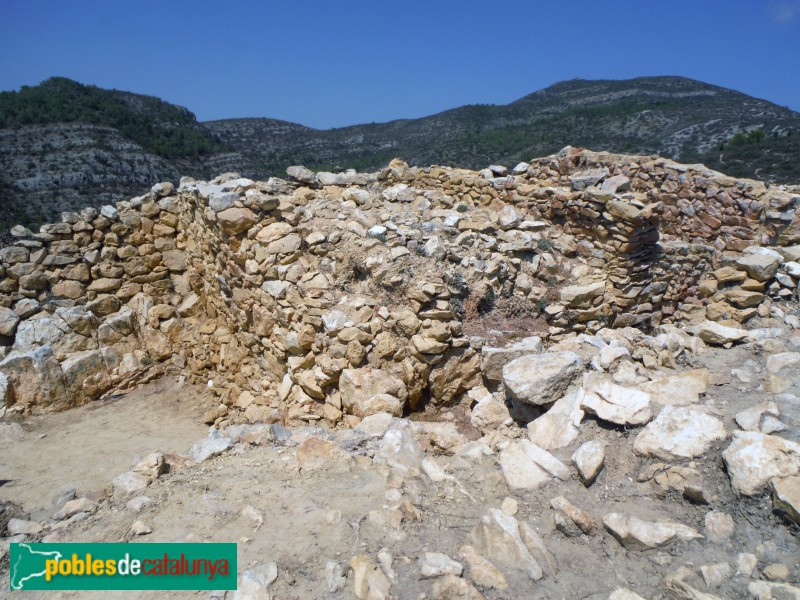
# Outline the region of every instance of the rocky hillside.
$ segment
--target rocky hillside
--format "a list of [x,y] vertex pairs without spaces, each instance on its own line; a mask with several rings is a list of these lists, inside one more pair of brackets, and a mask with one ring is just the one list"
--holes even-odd
[[335,166],[371,169],[380,167],[396,156],[414,165],[446,164],[479,169],[494,161],[508,166],[557,151],[567,145],[640,154],[657,154],[686,162],[700,162],[735,176],[747,176],[792,183],[800,181],[797,157],[800,152],[800,113],[734,91],[680,77],[654,77],[619,81],[597,81],[575,80],[559,83],[505,106],[485,105],[466,106],[421,119],[355,126],[322,131],[269,119],[224,120],[205,123],[221,140],[269,168],[299,164],[327,168]]
[[86,86],[58,77],[37,86],[0,94],[0,229],[6,229],[17,222],[37,226],[46,220],[57,220],[61,211],[100,205],[146,191],[155,181],[177,181],[181,175],[207,178],[219,172],[234,171],[258,180],[282,174],[287,166],[301,163],[315,169],[354,168],[374,171],[398,156],[412,165],[443,164],[479,169],[494,161],[508,166],[556,151],[567,145],[640,154],[656,153],[686,162],[701,162],[728,174],[787,183],[800,183],[800,113],[734,91],[679,77],[657,77],[618,81],[565,81],[504,106],[486,105],[465,106],[425,118],[320,130],[273,119],[235,119],[198,123],[190,111],[150,97]]

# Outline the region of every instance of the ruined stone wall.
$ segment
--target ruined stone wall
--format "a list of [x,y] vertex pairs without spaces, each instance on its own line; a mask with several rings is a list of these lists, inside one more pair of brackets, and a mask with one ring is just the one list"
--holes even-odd
[[[63,223],[43,226],[38,234],[16,226],[13,245],[0,249],[0,400],[32,410],[61,410],[167,372],[212,386],[221,402],[205,416],[209,423],[231,420],[338,423],[383,409],[398,415],[426,404],[454,403],[480,379],[480,339],[464,334],[465,302],[485,298],[510,298],[540,310],[552,336],[632,325],[644,328],[677,319],[745,320],[766,299],[795,294],[800,271],[794,249],[783,256],[771,251],[744,258],[723,234],[714,246],[687,240],[663,241],[694,220],[664,222],[665,213],[649,192],[632,191],[651,167],[641,164],[637,173],[587,173],[598,165],[591,161],[551,173],[570,151],[506,173],[500,168],[479,173],[442,167],[410,168],[397,160],[379,174],[315,174],[301,168],[289,169],[291,181],[257,182],[225,175],[209,183],[185,179],[179,189],[160,183],[147,195],[97,210],[63,214]],[[766,236],[772,223],[765,219],[747,230]]]
[[800,227],[797,211],[800,195],[753,180],[732,178],[699,165],[685,165],[655,156],[631,156],[566,148],[556,155],[535,160],[526,171],[525,178],[540,185],[560,187],[591,194],[596,183],[615,178],[605,189],[632,193],[633,198],[646,205],[657,205],[654,210],[660,217],[660,229],[663,240],[681,240],[714,246],[720,254],[725,250],[739,252],[752,245],[798,244]]

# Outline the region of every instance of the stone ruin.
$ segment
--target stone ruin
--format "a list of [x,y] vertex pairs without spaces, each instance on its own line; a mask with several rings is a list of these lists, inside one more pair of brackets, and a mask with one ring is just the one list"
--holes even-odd
[[[0,250],[0,396],[5,404],[31,413],[71,408],[169,373],[212,387],[221,403],[206,414],[207,423],[220,425],[243,421],[354,426],[363,417],[381,411],[393,414],[458,403],[466,392],[480,384],[497,337],[540,335],[554,342],[572,333],[631,326],[648,332],[676,326],[698,330],[701,338],[726,343],[727,333],[778,300],[796,298],[800,276],[800,193],[652,156],[625,156],[568,148],[554,155],[518,165],[510,172],[496,165],[479,172],[442,167],[416,168],[396,160],[379,173],[314,173],[302,167],[290,167],[287,179],[258,182],[227,174],[207,183],[184,178],[178,188],[169,183],[156,184],[149,194],[110,206],[62,214],[62,223],[43,225],[37,234],[19,226],[12,229],[13,244]],[[666,359],[657,348],[640,348],[637,359],[654,367]],[[502,329],[503,319],[490,319],[503,306],[517,316],[515,332]]]

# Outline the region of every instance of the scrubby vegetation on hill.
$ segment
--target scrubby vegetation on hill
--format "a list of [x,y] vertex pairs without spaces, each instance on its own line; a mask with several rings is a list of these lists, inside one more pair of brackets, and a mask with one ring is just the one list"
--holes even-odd
[[123,136],[138,144],[146,151],[165,158],[180,158],[204,156],[226,150],[209,132],[197,124],[195,116],[187,109],[167,103],[157,98],[104,89],[94,86],[81,84],[66,78],[54,77],[35,87],[23,86],[19,92],[0,92],[0,128],[11,128],[25,125],[79,122],[112,127],[120,131]]

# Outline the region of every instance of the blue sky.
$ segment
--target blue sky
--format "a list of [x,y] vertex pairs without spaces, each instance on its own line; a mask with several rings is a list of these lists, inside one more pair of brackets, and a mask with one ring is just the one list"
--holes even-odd
[[800,0],[617,0],[609,2],[574,0],[569,2],[444,0],[387,2],[380,0],[294,1],[126,0],[0,0],[0,90],[12,90],[57,75],[96,85],[154,95],[191,109],[200,120],[261,116],[285,119],[320,128],[427,115],[464,104],[509,102],[563,79],[620,79],[648,75],[681,75],[727,87],[800,110]]

